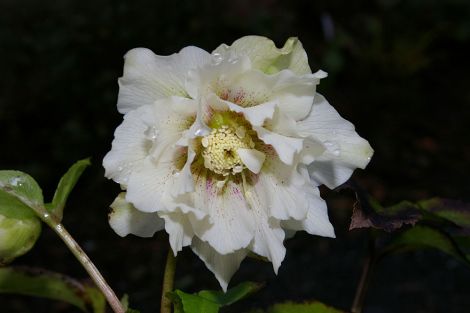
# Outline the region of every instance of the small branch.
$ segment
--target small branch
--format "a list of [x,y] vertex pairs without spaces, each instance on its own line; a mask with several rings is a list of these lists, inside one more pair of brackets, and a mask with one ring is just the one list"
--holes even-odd
[[173,290],[174,280],[176,265],[176,258],[173,253],[171,247],[168,252],[163,280],[162,288],[161,305],[161,309],[160,313],[172,313],[172,303],[170,299],[165,295]]
[[125,313],[125,310],[114,292],[107,283],[101,274],[84,251],[63,226],[61,223],[57,222],[55,216],[51,215],[44,210],[43,214],[40,214],[41,219],[53,229],[56,233],[64,242],[77,259],[85,269],[97,286],[103,293],[112,309],[116,313]]
[[375,243],[373,239],[370,239],[369,246],[369,253],[364,263],[362,272],[356,291],[351,310],[352,313],[361,313],[363,308],[365,297],[372,275],[377,259],[375,252]]

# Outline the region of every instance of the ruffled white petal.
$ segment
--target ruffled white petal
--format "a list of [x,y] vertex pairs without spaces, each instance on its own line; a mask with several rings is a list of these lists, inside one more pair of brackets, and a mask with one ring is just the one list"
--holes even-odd
[[195,158],[196,154],[192,148],[193,147],[188,147],[188,153],[186,162],[184,166],[181,171],[175,174],[176,176],[174,180],[174,188],[171,189],[171,193],[173,197],[186,193],[194,191],[194,183],[193,176],[191,172],[191,165]]
[[282,161],[287,164],[292,165],[294,161],[295,154],[301,151],[303,146],[303,139],[285,136],[270,131],[262,127],[253,126],[253,128],[257,133],[260,140],[267,144],[272,146]]
[[154,104],[143,106],[126,114],[122,124],[116,129],[111,151],[105,157],[103,161],[103,165],[105,169],[105,176],[123,185],[127,185],[130,174],[134,171],[138,171],[142,165],[145,158],[151,155],[156,162],[161,154],[168,149],[173,149],[175,144],[189,125],[189,121],[196,111],[196,103],[192,100],[179,97],[170,97],[155,102]]
[[154,54],[151,50],[143,48],[137,48],[129,51],[125,56],[124,74],[119,80],[118,111],[124,114],[141,106],[153,104],[156,100],[170,96],[178,96],[187,97],[188,94],[185,88],[185,81],[189,70],[203,66],[209,62],[211,56],[205,51],[196,47],[185,47],[178,53],[168,56],[159,56]]
[[285,256],[286,250],[283,243],[285,236],[284,232],[280,226],[279,221],[270,219],[266,205],[268,202],[268,194],[262,190],[249,187],[245,194],[245,196],[251,207],[250,213],[255,224],[255,235],[249,249],[259,255],[268,258],[273,264],[274,272],[277,274],[279,268]]
[[195,254],[199,256],[206,265],[209,270],[213,272],[223,290],[226,291],[229,282],[234,273],[237,271],[242,261],[246,256],[247,253],[245,249],[238,250],[232,253],[226,254],[221,254],[211,247],[212,246],[196,237],[192,241],[191,247]]
[[343,183],[350,177],[355,168],[364,168],[370,161],[373,151],[367,140],[363,139],[355,132],[354,125],[341,117],[331,105],[330,105],[323,96],[317,93],[310,115],[304,120],[298,122],[298,126],[299,132],[302,136],[309,137],[322,143],[326,151],[311,164],[309,165],[309,169],[312,179],[316,181],[318,185],[324,184],[330,188],[334,188]]
[[127,189],[126,200],[131,203],[140,210],[144,212],[153,212],[162,211],[166,209],[164,198],[169,197],[171,188],[170,187],[174,184],[175,174],[179,171],[171,157],[171,152],[166,152],[160,159],[158,163],[149,158],[145,159],[140,169],[133,172],[130,177]]
[[145,133],[155,124],[153,106],[144,106],[125,115],[122,124],[116,130],[114,134],[115,138],[112,143],[112,149],[105,157],[103,161],[103,165],[105,169],[105,176],[121,184],[126,185],[128,181],[129,176],[132,172],[140,167],[140,163],[148,156],[152,143],[152,138]]
[[165,222],[154,213],[145,213],[138,210],[131,204],[125,201],[125,193],[120,193],[111,205],[112,210],[109,215],[109,223],[111,227],[119,236],[123,237],[129,234],[133,234],[142,237],[152,237],[154,233],[162,229]]
[[256,174],[258,174],[260,171],[265,159],[265,154],[255,149],[239,149],[238,148],[237,153],[245,166],[252,172]]
[[242,186],[229,180],[223,186],[219,186],[214,179],[201,176],[198,178],[193,195],[194,201],[193,207],[203,210],[209,217],[209,221],[203,221],[194,225],[194,229],[197,236],[211,245],[219,254],[228,254],[240,249],[246,248],[252,240],[254,233],[254,223],[251,216],[249,207],[243,195],[243,190]]
[[289,69],[293,71],[297,74],[305,74],[311,72],[308,63],[307,55],[300,42],[297,38],[289,38],[283,47],[279,49],[275,45],[273,41],[265,37],[257,36],[246,36],[237,40],[230,46],[223,44],[214,50],[213,54],[217,54],[223,57],[229,57],[232,55],[244,55],[249,57],[254,67],[268,73],[274,73],[284,69]]
[[319,236],[335,238],[334,228],[330,222],[328,216],[327,206],[324,200],[320,198],[319,192],[317,188],[310,188],[305,194],[305,200],[309,205],[306,218],[301,220],[297,220],[293,219],[281,222],[283,228],[296,231],[304,230],[310,234]]
[[169,213],[160,213],[161,218],[163,218],[165,222],[164,227],[169,236],[170,245],[175,256],[176,256],[178,252],[182,250],[182,248],[191,244],[194,234],[191,223],[191,218],[195,219],[192,213],[184,212],[180,210],[177,210]]
[[280,161],[276,157],[268,156],[266,160],[262,173],[259,175],[253,188],[260,194],[265,194],[267,203],[264,204],[269,211],[269,216],[273,217],[279,220],[286,220],[293,219],[300,220],[304,219],[307,215],[308,210],[310,206],[309,199],[305,196],[313,186],[301,175],[296,171],[294,166],[290,166],[285,164]]

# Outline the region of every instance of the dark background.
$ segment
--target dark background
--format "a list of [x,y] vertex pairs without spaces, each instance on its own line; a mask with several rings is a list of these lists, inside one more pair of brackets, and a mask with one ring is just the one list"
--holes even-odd
[[[223,42],[228,44],[246,34],[266,35],[281,46],[289,36],[298,36],[303,43],[313,70],[324,69],[329,75],[318,88],[343,116],[355,124],[359,134],[368,139],[376,152],[366,171],[356,171],[355,177],[369,192],[386,205],[405,199],[416,200],[438,196],[470,201],[470,186],[467,177],[470,172],[469,120],[470,82],[468,78],[470,49],[470,2],[465,0],[437,0],[313,1],[247,0],[226,2],[206,1],[70,1],[0,0],[0,168],[22,170],[36,178],[43,188],[46,199],[50,199],[59,178],[74,161],[91,155],[93,165],[85,174],[71,197],[65,213],[64,224],[82,245],[119,295],[128,292],[132,306],[144,313],[158,311],[163,264],[167,249],[165,234],[159,233],[155,238],[117,237],[107,224],[108,207],[119,190],[118,185],[103,178],[102,159],[111,146],[114,130],[123,118],[116,110],[117,78],[122,75],[123,55],[133,47],[148,47],[159,55],[171,54],[188,45],[195,45],[211,51]],[[245,280],[265,281],[267,285],[260,293],[225,311],[236,312],[269,305],[274,300],[298,300],[317,299],[343,309],[350,308],[365,253],[365,230],[347,231],[354,196],[347,192],[324,191],[338,239],[325,239],[300,233],[286,243],[289,250],[277,277],[273,274],[271,265],[246,259],[230,285]],[[393,256],[380,265],[371,285],[364,312],[468,312],[470,305],[470,269],[435,250]],[[49,229],[44,230],[34,249],[14,263],[47,268],[83,279],[86,275],[71,254]],[[202,288],[219,288],[215,278],[187,248],[179,257],[176,286],[190,292]],[[63,303],[20,296],[0,295],[0,311],[9,313],[78,312],[75,308]]]

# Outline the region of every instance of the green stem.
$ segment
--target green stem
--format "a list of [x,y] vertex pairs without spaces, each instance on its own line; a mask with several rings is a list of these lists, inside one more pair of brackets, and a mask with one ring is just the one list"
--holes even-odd
[[161,304],[161,308],[160,313],[172,313],[172,303],[170,299],[165,295],[169,292],[173,291],[175,271],[176,267],[176,258],[173,253],[171,247],[168,252],[163,280],[162,289]]
[[368,244],[368,255],[364,263],[362,273],[357,287],[356,292],[351,309],[351,313],[361,313],[363,308],[366,293],[372,277],[372,274],[375,268],[375,266],[380,258],[377,254],[376,250],[376,246],[375,237],[374,233],[369,232],[368,235],[369,239]]
[[121,303],[96,267],[83,250],[68,232],[61,223],[57,222],[55,216],[50,214],[44,209],[37,209],[42,214],[38,214],[44,222],[53,229],[56,233],[64,242],[93,280],[98,288],[102,291],[112,309],[116,313],[126,313]]

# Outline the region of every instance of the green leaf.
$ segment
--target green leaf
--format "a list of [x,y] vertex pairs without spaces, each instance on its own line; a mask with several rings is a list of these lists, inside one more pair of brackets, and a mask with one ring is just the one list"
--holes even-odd
[[411,228],[396,236],[388,246],[384,248],[383,253],[398,252],[423,248],[431,248],[439,250],[469,265],[470,265],[469,261],[451,237],[441,230],[426,226],[420,225]]
[[225,306],[230,305],[260,290],[263,286],[262,284],[253,282],[243,282],[237,286],[230,289],[225,293],[221,291],[212,291],[206,290],[200,291],[197,295],[208,300],[216,303],[221,306]]
[[77,307],[83,311],[88,313],[87,305],[91,304],[94,309],[98,309],[94,313],[100,313],[104,312],[98,304],[102,300],[98,300],[100,292],[93,287],[85,287],[77,281],[66,276],[56,273],[42,270],[26,268],[13,268],[0,268],[0,293],[5,293],[27,295],[63,301],[71,304]]
[[122,305],[125,310],[126,313],[141,313],[137,310],[131,309],[129,307],[129,298],[127,294],[124,294],[120,301]]
[[92,307],[93,313],[105,313],[106,311],[106,300],[102,292],[97,288],[93,286],[89,285],[85,285],[84,290],[91,307]]
[[[33,209],[44,205],[42,191],[38,184],[32,177],[25,173],[19,171],[7,170],[2,170],[0,173],[0,189],[1,193],[6,193],[11,196],[12,196],[27,206]],[[3,198],[3,202],[11,199],[4,195],[0,198]]]
[[180,301],[175,307],[175,312],[177,313],[181,312],[182,313],[216,313],[219,311],[220,305],[197,295],[191,294],[186,293],[180,290],[175,290],[174,293]]
[[221,291],[211,291],[205,290],[201,291],[196,294],[189,294],[179,290],[172,291],[167,295],[173,302],[175,306],[175,313],[217,313],[222,306],[226,306],[238,301],[259,290],[262,286],[261,284],[252,282],[245,282],[235,287],[230,289],[225,293]]
[[[265,313],[346,313],[346,312],[326,305],[320,302],[316,301],[304,303],[299,303],[289,302],[276,304],[272,306],[265,311]],[[259,310],[251,313],[262,313],[264,312]]]
[[418,202],[418,206],[424,211],[449,221],[455,224],[460,227],[465,228],[470,228],[470,204],[461,201],[449,199],[437,198],[433,198],[431,199]]
[[89,159],[85,159],[78,161],[70,167],[70,168],[62,177],[55,192],[51,205],[51,212],[57,217],[59,221],[62,219],[63,214],[63,210],[65,206],[68,197],[84,170],[91,164]]

